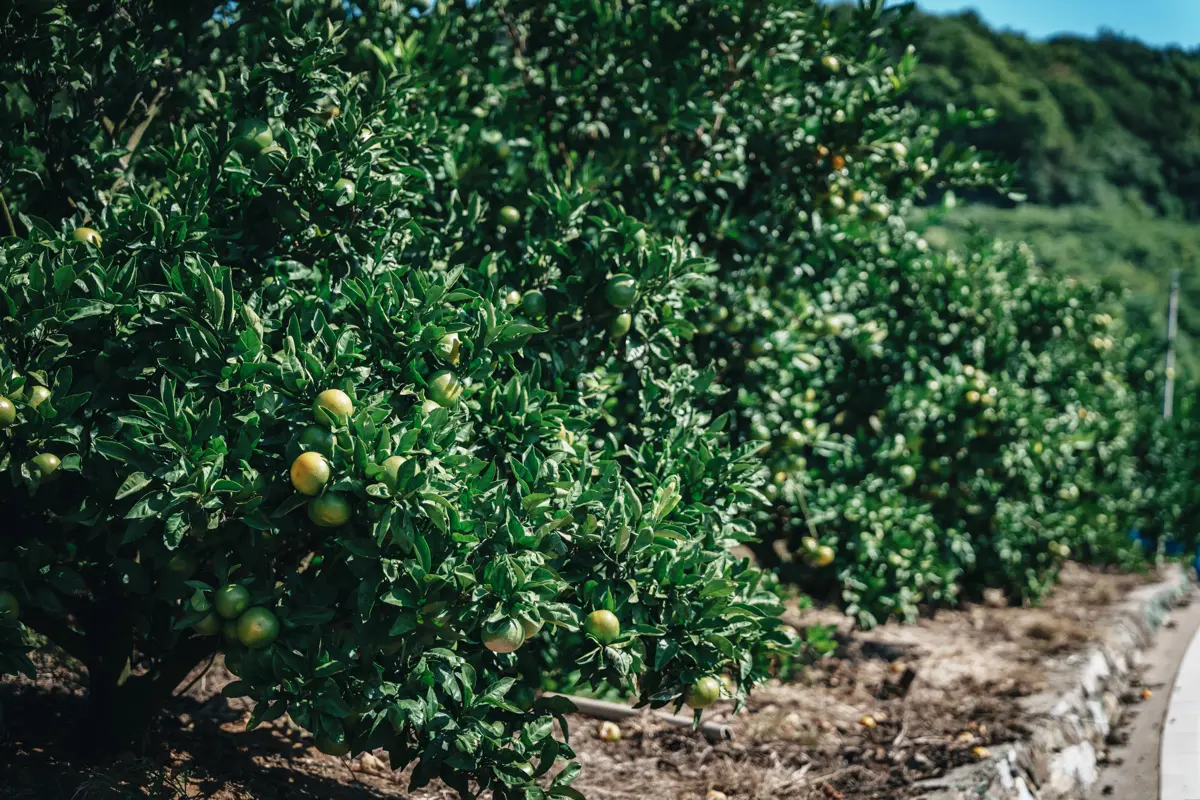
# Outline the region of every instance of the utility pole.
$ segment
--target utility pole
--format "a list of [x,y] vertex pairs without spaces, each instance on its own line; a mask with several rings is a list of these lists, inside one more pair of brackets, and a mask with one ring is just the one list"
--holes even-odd
[[1180,270],[1172,270],[1169,304],[1168,319],[1165,392],[1164,393],[1163,418],[1168,420],[1172,418],[1173,408],[1173,399],[1175,379],[1175,345],[1177,332]]

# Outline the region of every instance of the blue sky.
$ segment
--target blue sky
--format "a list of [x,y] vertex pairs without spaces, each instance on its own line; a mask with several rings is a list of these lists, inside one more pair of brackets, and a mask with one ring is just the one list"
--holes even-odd
[[1062,32],[1092,35],[1102,28],[1107,28],[1150,44],[1161,45],[1179,45],[1189,49],[1200,47],[1200,0],[917,0],[918,8],[937,13],[973,8],[993,27],[1013,29],[1039,39]]

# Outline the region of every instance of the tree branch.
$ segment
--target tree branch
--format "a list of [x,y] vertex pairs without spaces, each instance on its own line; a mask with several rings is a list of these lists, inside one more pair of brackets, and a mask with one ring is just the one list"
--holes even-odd
[[17,235],[12,217],[2,191],[0,191],[0,210],[2,210],[4,219],[9,230],[11,236],[16,237]]
[[84,663],[88,662],[95,653],[84,634],[74,630],[65,622],[46,615],[36,608],[22,608],[21,613],[22,621],[31,628],[45,636],[73,657]]

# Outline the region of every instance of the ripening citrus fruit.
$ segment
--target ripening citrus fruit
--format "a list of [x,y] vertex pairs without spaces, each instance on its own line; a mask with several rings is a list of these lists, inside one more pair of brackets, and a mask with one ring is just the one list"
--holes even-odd
[[30,393],[29,404],[31,408],[36,408],[51,397],[51,391],[46,387],[38,385],[33,387]]
[[235,148],[246,155],[255,155],[274,143],[273,134],[268,124],[261,119],[247,119],[238,123],[233,133],[232,142]]
[[210,636],[218,634],[221,630],[222,624],[221,619],[214,613],[210,612],[208,614],[193,625],[193,629],[198,635],[205,636]]
[[430,381],[427,390],[428,397],[441,406],[451,406],[456,403],[463,389],[462,384],[454,374],[446,369],[436,373]]
[[347,740],[340,743],[335,742],[329,737],[323,735],[317,737],[314,742],[314,746],[321,752],[325,754],[337,757],[341,757],[350,753],[351,745]]
[[832,564],[835,558],[835,552],[831,546],[826,545],[818,547],[813,560],[815,565],[819,567],[824,567]]
[[47,481],[57,476],[57,471],[61,464],[60,459],[55,455],[48,453],[43,453],[36,456],[31,460],[31,464],[35,467],[42,481]]
[[614,317],[610,324],[609,332],[613,339],[618,339],[622,338],[628,334],[632,325],[632,316],[627,311]]
[[721,684],[716,678],[709,676],[704,676],[688,687],[684,694],[684,702],[693,709],[705,708],[711,705],[721,696]]
[[237,620],[237,632],[239,641],[249,649],[262,649],[267,647],[275,641],[279,632],[279,622],[274,613],[265,607],[253,607],[244,612]]
[[248,609],[250,598],[250,593],[246,588],[238,584],[227,584],[217,591],[214,598],[214,606],[218,614],[225,619],[231,620],[238,617]]
[[14,621],[19,617],[20,607],[18,599],[13,593],[6,590],[0,590],[0,621]]
[[390,492],[395,492],[399,476],[399,471],[402,466],[408,459],[403,456],[396,455],[388,458],[383,461],[381,465],[383,472],[380,477],[381,481],[386,485]]
[[308,515],[311,521],[321,527],[338,527],[346,523],[351,515],[351,508],[349,502],[339,494],[333,493],[326,493],[308,502]]
[[620,623],[618,619],[610,610],[597,610],[590,613],[585,621],[585,631],[602,644],[610,644],[620,636]]
[[76,227],[72,233],[73,239],[77,242],[84,243],[92,246],[99,247],[102,243],[102,237],[95,229],[88,227]]
[[633,305],[637,294],[637,281],[630,275],[621,273],[608,279],[605,291],[608,302],[616,308],[627,308]]
[[321,392],[314,402],[313,411],[315,420],[327,426],[335,424],[346,426],[354,409],[352,399],[344,392],[338,389],[328,389]]
[[547,301],[545,296],[540,290],[531,290],[524,293],[521,302],[521,306],[523,311],[533,317],[540,317],[546,314],[547,308]]
[[512,653],[522,646],[525,640],[525,634],[520,622],[514,619],[507,618],[489,625],[484,629],[483,642],[488,649],[497,653]]
[[16,409],[14,404],[6,397],[0,396],[0,428],[7,428],[14,424],[16,419]]
[[502,224],[509,226],[516,225],[520,220],[520,212],[515,208],[511,206],[503,206],[499,213],[499,218]]
[[805,442],[805,436],[803,432],[796,430],[790,430],[787,435],[787,442],[790,447],[801,447]]
[[838,72],[841,67],[840,61],[836,56],[830,55],[826,55],[821,58],[822,65],[832,72]]
[[458,333],[450,333],[441,337],[436,347],[436,351],[441,359],[454,366],[459,362],[461,342]]
[[722,697],[731,698],[736,698],[738,689],[737,684],[733,677],[727,673],[722,673],[719,678],[721,687],[721,693]]
[[321,426],[311,425],[304,429],[299,438],[299,444],[307,451],[318,453],[331,458],[335,443],[335,437],[331,430]]
[[979,392],[975,390],[971,390],[966,393],[966,398],[967,402],[971,404],[976,404],[980,402],[981,396]]
[[319,453],[310,451],[300,454],[291,465],[290,472],[290,479],[295,489],[302,494],[310,496],[318,495],[331,476],[331,468],[324,456]]
[[916,471],[913,466],[905,464],[900,466],[898,470],[898,476],[903,484],[907,486],[911,485],[915,482],[916,476]]

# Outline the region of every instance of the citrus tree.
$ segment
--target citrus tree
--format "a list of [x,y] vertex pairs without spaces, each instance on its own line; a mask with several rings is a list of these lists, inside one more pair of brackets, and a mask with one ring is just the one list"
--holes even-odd
[[[518,216],[528,213],[517,198],[525,187],[561,182],[606,193],[646,225],[646,233],[684,237],[715,266],[716,292],[678,331],[689,359],[718,368],[714,411],[732,414],[735,440],[761,453],[769,479],[756,515],[761,561],[785,566],[807,591],[839,598],[867,625],[998,584],[1018,599],[1038,597],[1065,556],[1122,558],[1125,527],[1135,518],[1146,479],[1129,453],[1138,407],[1124,359],[1126,334],[1114,298],[1101,290],[1067,285],[1042,273],[1027,251],[980,240],[962,255],[938,254],[911,223],[917,205],[956,186],[975,192],[1007,188],[1005,171],[974,150],[942,146],[951,128],[988,124],[990,112],[957,109],[935,117],[904,102],[918,62],[901,17],[874,1],[833,8],[808,0],[612,4],[483,0],[477,3],[440,2],[423,16],[362,15],[349,24],[388,72],[437,71],[441,114],[456,121],[456,160],[460,181],[503,196]],[[632,315],[630,344],[656,331],[655,319]],[[511,249],[502,235],[492,235],[489,247]]]
[[[45,636],[88,668],[87,738],[105,748],[137,741],[184,675],[219,651],[238,679],[224,693],[254,699],[251,727],[288,714],[332,755],[385,747],[397,767],[415,762],[413,786],[439,778],[465,796],[574,797],[574,766],[541,780],[570,751],[565,701],[535,695],[557,673],[618,687],[655,706],[704,708],[719,677],[741,697],[767,673],[774,654],[792,649],[777,597],[758,570],[729,552],[754,534],[746,513],[762,477],[752,447],[728,448],[715,367],[677,348],[714,288],[713,268],[679,237],[649,230],[621,201],[549,164],[536,187],[491,186],[464,180],[458,124],[439,115],[445,75],[397,69],[384,51],[351,37],[356,8],[302,0],[190,6],[129,1],[104,10],[82,5],[23,4],[0,17],[11,46],[0,75],[7,92],[0,122],[8,148],[0,173],[6,216],[0,269],[0,501],[11,518],[0,542],[0,670],[33,673],[31,631]],[[383,3],[378,17],[407,20],[407,9]]]

